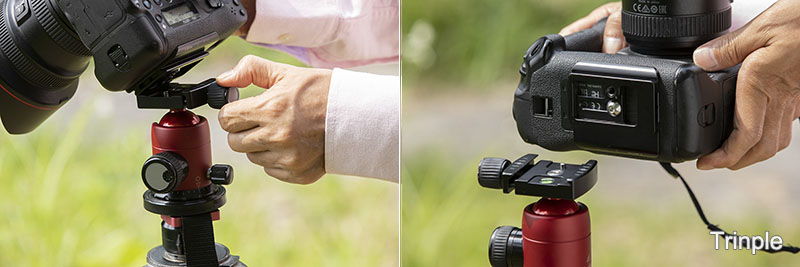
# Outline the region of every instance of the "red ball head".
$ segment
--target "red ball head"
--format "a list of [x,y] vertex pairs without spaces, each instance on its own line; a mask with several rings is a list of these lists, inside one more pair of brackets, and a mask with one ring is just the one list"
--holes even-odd
[[174,191],[180,191],[198,189],[212,184],[206,175],[207,170],[211,167],[211,157],[210,132],[207,120],[203,117],[195,114],[187,110],[172,110],[163,116],[159,123],[153,123],[151,130],[152,149],[153,155],[166,151],[171,151],[179,154],[188,162],[189,170],[185,180]]
[[543,198],[537,202],[529,205],[524,210],[522,227],[523,239],[524,267],[584,267],[591,266],[590,219],[588,209],[584,204],[569,200]]

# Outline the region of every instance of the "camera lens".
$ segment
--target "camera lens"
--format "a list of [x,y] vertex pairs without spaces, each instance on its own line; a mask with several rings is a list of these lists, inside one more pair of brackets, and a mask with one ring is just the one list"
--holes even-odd
[[677,56],[690,55],[695,48],[725,33],[731,27],[731,13],[730,0],[623,0],[622,27],[626,40],[630,45],[632,51],[643,54],[662,56]]
[[0,118],[6,130],[12,134],[22,134],[32,131],[73,96],[77,88],[79,76],[86,70],[91,55],[72,28],[55,0],[0,0]]

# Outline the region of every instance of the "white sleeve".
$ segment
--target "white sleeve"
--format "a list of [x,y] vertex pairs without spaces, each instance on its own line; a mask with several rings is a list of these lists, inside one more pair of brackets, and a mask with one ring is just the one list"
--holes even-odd
[[738,0],[731,3],[732,11],[732,25],[730,29],[731,32],[739,29],[776,2],[776,0]]
[[349,71],[335,68],[332,75],[327,108],[325,131],[325,168],[327,173],[375,178],[397,182],[399,181],[399,143],[400,121],[400,81],[398,76],[379,75]]

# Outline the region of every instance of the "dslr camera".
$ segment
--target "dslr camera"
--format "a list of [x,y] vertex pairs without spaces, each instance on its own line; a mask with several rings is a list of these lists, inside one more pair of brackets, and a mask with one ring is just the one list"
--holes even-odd
[[30,132],[69,100],[77,89],[79,76],[87,69],[90,59],[94,58],[95,76],[108,91],[123,91],[136,94],[140,108],[167,108],[172,109],[193,108],[207,103],[217,108],[238,97],[238,91],[218,86],[213,79],[197,84],[186,85],[170,83],[195,66],[215,47],[247,21],[247,12],[238,0],[0,0],[0,117],[8,133],[19,134]]
[[731,0],[623,0],[622,27],[626,40],[631,46],[614,55],[601,53],[605,19],[590,29],[567,36],[547,35],[537,40],[526,52],[520,72],[522,77],[515,93],[513,111],[519,133],[525,141],[555,151],[583,150],[608,155],[675,163],[696,159],[719,148],[732,131],[735,87],[739,66],[717,72],[707,72],[692,63],[692,52],[699,46],[727,32],[731,25]]

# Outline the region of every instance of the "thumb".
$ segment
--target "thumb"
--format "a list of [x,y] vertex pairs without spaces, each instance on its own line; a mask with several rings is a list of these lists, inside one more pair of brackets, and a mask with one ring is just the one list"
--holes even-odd
[[749,54],[765,45],[766,41],[757,34],[752,34],[747,31],[748,25],[734,32],[721,36],[699,47],[694,51],[693,56],[694,63],[707,71],[716,71],[732,67],[742,62]]
[[281,80],[289,66],[284,64],[274,62],[252,55],[248,55],[241,59],[237,65],[231,70],[219,75],[216,79],[219,86],[244,88],[252,84],[267,89],[271,87]]
[[609,16],[606,22],[606,26],[604,32],[604,37],[603,41],[602,52],[610,54],[614,54],[620,51],[624,47],[625,39],[622,29],[621,22],[621,12],[615,12]]

